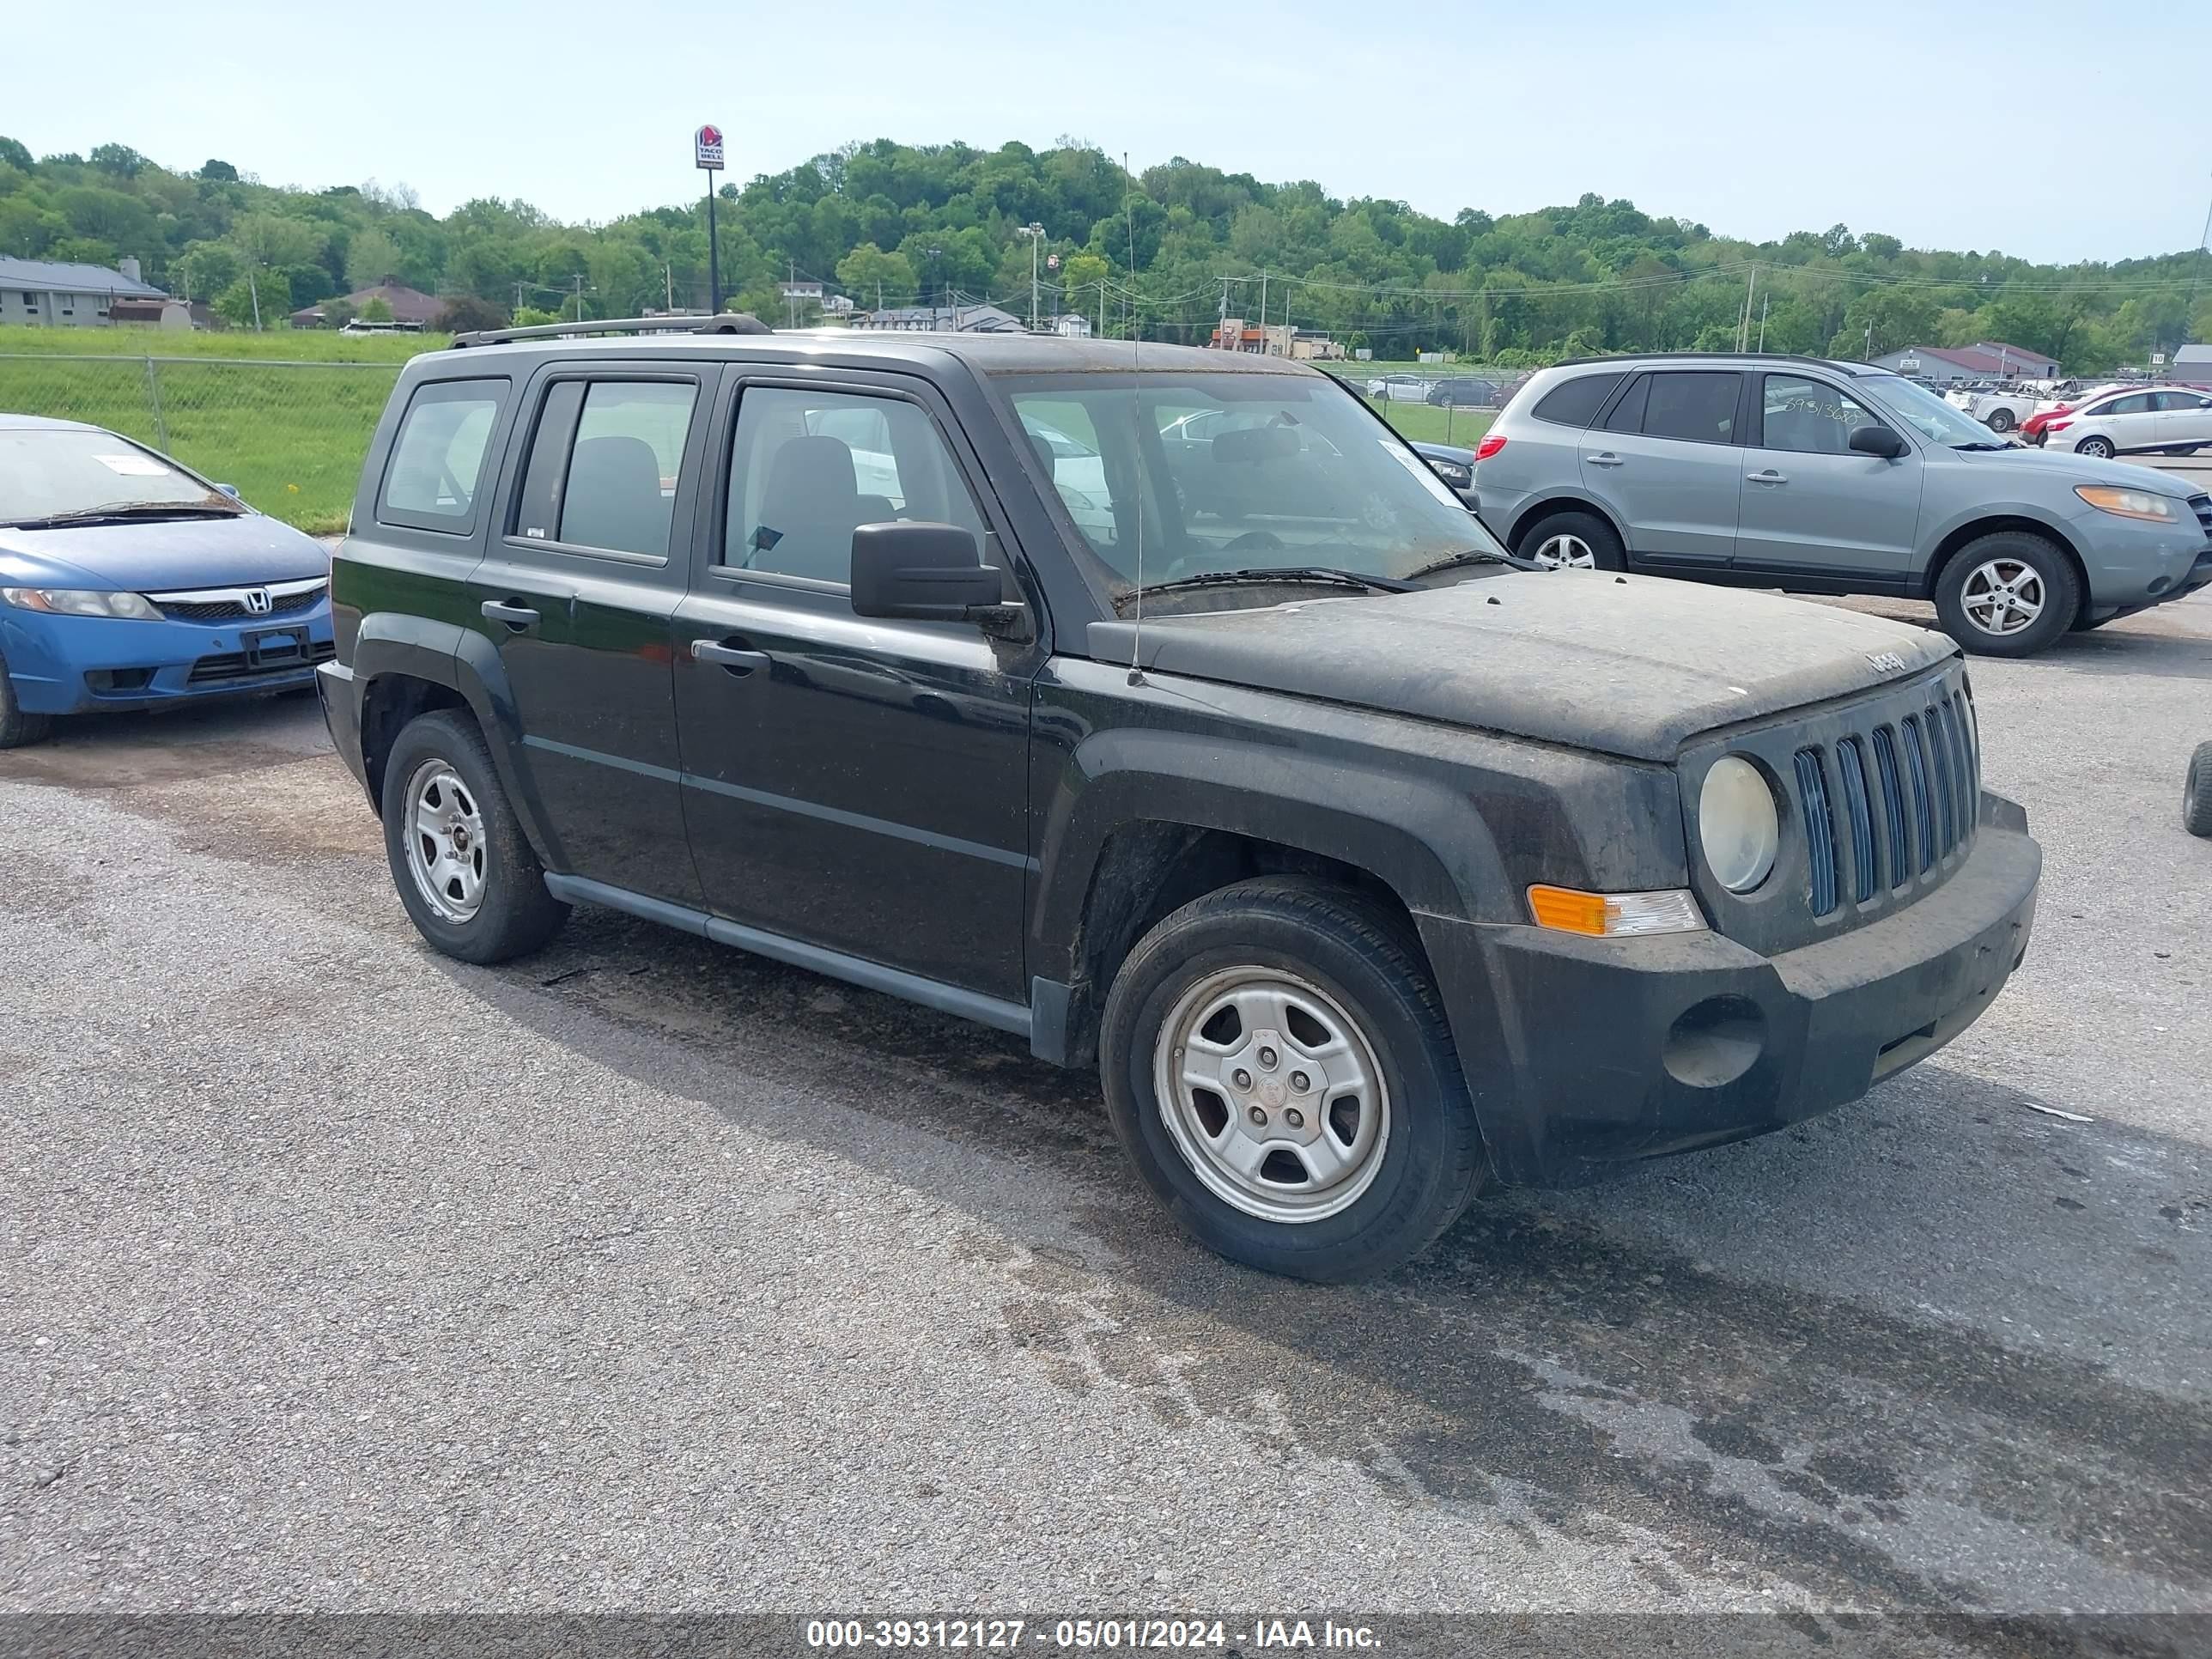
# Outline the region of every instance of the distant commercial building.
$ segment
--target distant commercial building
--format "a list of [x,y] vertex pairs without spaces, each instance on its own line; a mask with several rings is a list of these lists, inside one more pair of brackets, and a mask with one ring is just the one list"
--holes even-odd
[[1069,313],[1055,316],[1052,320],[1053,331],[1062,337],[1085,339],[1091,338],[1091,328],[1088,318],[1079,313]]
[[2044,353],[2001,342],[1984,342],[1960,348],[1907,347],[1873,357],[1874,364],[1908,376],[1941,383],[1972,380],[2054,379],[2062,372],[2058,361]]
[[2180,347],[2173,354],[2165,374],[2166,379],[2196,384],[2212,384],[2212,344],[2191,344]]
[[141,280],[139,261],[124,258],[116,269],[81,263],[40,261],[0,257],[0,324],[82,327],[110,325],[113,303],[118,300],[167,301],[167,295]]
[[977,303],[898,307],[853,313],[850,325],[857,329],[919,331],[1026,332],[1026,326],[1020,319],[996,306]]
[[1213,331],[1208,343],[1212,348],[1304,361],[1340,361],[1346,358],[1346,349],[1329,336],[1316,331],[1299,329],[1285,325],[1259,325],[1240,319],[1224,319]]

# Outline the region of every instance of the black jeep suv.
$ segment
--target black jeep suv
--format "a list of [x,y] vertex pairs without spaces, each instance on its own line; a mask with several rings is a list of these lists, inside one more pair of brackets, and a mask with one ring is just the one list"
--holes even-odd
[[1197,349],[1006,336],[636,331],[615,338],[493,337],[410,362],[377,430],[331,586],[339,656],[319,673],[331,733],[381,817],[398,896],[425,938],[455,957],[492,963],[538,946],[578,902],[609,906],[1018,1034],[1051,1061],[1100,1066],[1109,1115],[1142,1176],[1199,1238],[1243,1262],[1320,1279],[1398,1264],[1444,1229],[1483,1182],[1575,1182],[1630,1161],[1754,1135],[1844,1102],[1947,1042],[1989,1005],[2025,952],[2040,864],[2019,808],[1982,789],[1973,708],[1957,652],[1940,635],[1828,608],[1600,572],[1523,568],[1356,396],[1302,365]]

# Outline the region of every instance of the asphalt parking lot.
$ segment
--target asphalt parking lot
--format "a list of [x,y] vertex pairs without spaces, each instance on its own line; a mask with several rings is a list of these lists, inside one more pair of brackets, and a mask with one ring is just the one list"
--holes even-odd
[[1960,1042],[1856,1105],[1778,1137],[1655,1166],[1605,1189],[1485,1201],[1419,1263],[1375,1285],[1322,1290],[1243,1273],[1181,1240],[1122,1168],[1091,1078],[1043,1068],[1009,1038],[605,913],[581,912],[548,953],[495,971],[460,967],[421,945],[392,893],[377,830],[306,700],[93,725],[0,760],[9,890],[0,929],[0,1608],[700,1608],[1800,1609],[1809,1652],[1836,1608],[2212,1611],[2212,848],[2179,827],[2182,767],[2212,730],[2212,597],[2067,640],[2043,659],[1974,665],[1990,785],[2024,801],[2048,857],[2037,934],[2021,975]]

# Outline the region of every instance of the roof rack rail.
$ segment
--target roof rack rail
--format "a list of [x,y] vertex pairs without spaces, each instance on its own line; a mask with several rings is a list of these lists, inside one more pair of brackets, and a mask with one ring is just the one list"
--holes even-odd
[[1709,360],[1755,358],[1778,362],[1794,362],[1832,368],[1856,367],[1871,368],[1879,367],[1850,360],[1747,349],[1743,351],[1671,350],[1604,354],[1562,360],[1553,367],[1573,367],[1657,358]]
[[592,319],[470,331],[456,334],[450,343],[456,349],[530,340],[587,337],[598,335],[679,331],[701,334],[768,334],[774,331],[751,314],[723,313],[710,316],[670,316],[611,319]]

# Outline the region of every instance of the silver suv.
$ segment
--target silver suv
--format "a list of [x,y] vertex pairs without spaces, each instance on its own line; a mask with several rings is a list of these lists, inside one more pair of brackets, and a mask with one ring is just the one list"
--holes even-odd
[[1481,519],[1507,545],[1546,564],[1623,569],[1805,592],[1890,594],[1934,600],[1945,629],[1970,651],[2020,657],[2042,649],[2069,629],[2087,629],[2212,584],[2212,497],[2176,475],[2086,456],[2028,450],[2003,440],[1924,388],[1871,365],[1772,356],[1663,355],[1581,361],[1537,373],[1504,410],[1478,449],[1474,491]]

